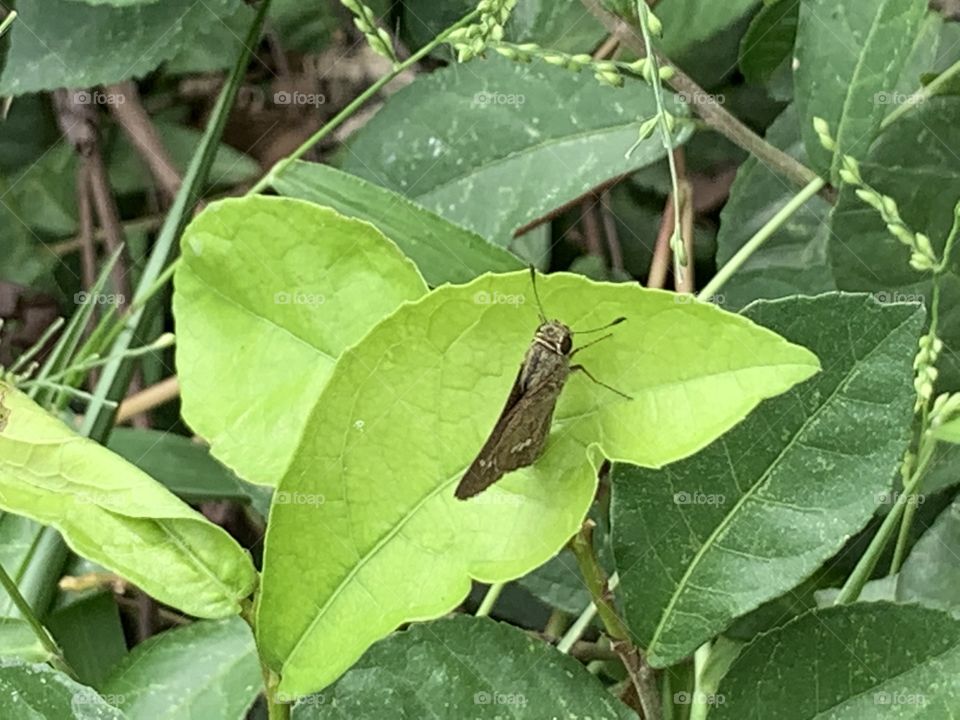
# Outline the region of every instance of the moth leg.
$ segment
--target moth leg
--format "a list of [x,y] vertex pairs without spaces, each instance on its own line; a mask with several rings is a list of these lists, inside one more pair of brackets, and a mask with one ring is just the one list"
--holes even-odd
[[577,364],[570,367],[570,371],[573,372],[579,371],[584,373],[588,378],[596,384],[601,386],[615,393],[628,400],[632,400],[632,397],[601,381],[596,378],[582,365]]
[[572,358],[576,353],[580,351],[596,344],[606,339],[613,337],[613,332],[603,336],[573,350],[568,357]]

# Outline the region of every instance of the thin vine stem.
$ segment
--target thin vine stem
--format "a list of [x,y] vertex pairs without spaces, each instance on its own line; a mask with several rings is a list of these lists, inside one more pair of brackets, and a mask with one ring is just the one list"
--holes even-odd
[[749,258],[785,223],[809,200],[821,191],[826,185],[826,181],[818,176],[806,186],[785,205],[724,265],[700,292],[697,297],[702,300],[711,298],[719,291]]
[[[672,190],[675,200],[673,204],[674,218],[674,229],[671,239],[674,262],[674,272],[678,281],[682,278],[683,271],[687,263],[681,232],[681,194],[675,156],[673,135],[667,120],[667,112],[664,101],[660,73],[660,64],[656,53],[650,52],[647,56],[651,71],[649,75],[658,114],[658,127],[667,158]],[[649,9],[645,0],[637,0],[637,11],[644,42],[647,48],[653,49],[652,36],[649,26]]]
[[62,651],[46,628],[37,617],[29,603],[22,595],[17,584],[8,574],[2,564],[0,564],[0,583],[13,603],[43,647],[51,656],[50,663],[57,669],[74,679],[78,678],[65,658]]
[[479,608],[475,613],[475,617],[487,617],[492,610],[506,584],[507,583],[496,583],[491,585],[484,597]]
[[480,16],[480,11],[475,9],[453,25],[444,30],[429,43],[401,63],[395,65],[390,73],[383,76],[369,87],[289,155],[279,161],[248,191],[247,195],[259,193],[267,188],[293,163],[340,126],[386,85],[402,73],[413,66],[445,42],[448,37],[457,30],[468,25]]
[[[930,305],[930,322],[928,336],[936,339],[939,325],[942,287],[942,280],[948,269],[954,245],[960,231],[960,202],[954,209],[954,221],[946,241],[940,261],[934,269]],[[917,507],[917,502],[908,502],[904,511],[890,569],[890,574],[898,573],[905,559],[910,534]],[[930,428],[931,402],[925,401],[921,410],[920,435],[922,444]],[[919,490],[919,478],[913,491]],[[903,493],[907,494],[906,488]]]

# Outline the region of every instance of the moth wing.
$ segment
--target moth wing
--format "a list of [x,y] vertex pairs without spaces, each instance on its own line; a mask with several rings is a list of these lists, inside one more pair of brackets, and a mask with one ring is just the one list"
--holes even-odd
[[[549,379],[525,392],[521,386],[522,367],[505,406],[486,442],[456,488],[455,494],[458,499],[464,500],[481,492],[501,478],[506,473],[532,464],[540,454],[548,434],[558,395],[555,381]],[[524,433],[516,432],[530,416],[539,418],[539,423]],[[550,406],[532,414],[530,409],[547,402]],[[522,437],[521,442],[517,443],[517,437]]]

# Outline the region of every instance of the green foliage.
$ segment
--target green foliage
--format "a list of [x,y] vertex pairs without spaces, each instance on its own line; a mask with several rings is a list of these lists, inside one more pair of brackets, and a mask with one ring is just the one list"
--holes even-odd
[[[452,67],[421,78],[392,98],[392,102],[355,136],[342,166],[346,171],[386,187],[501,246],[508,246],[515,231],[608,179],[660,160],[665,152],[658,137],[643,141],[628,158],[624,153],[634,142],[641,124],[657,110],[650,88],[636,82],[629,92],[602,86],[587,73],[577,74],[543,63],[519,64],[494,56],[471,63],[469,72]],[[689,127],[677,126],[677,143],[689,136]],[[683,105],[672,101],[675,115],[683,115]]]
[[239,612],[239,601],[253,589],[255,572],[247,554],[222,530],[185,505],[143,473],[95,443],[72,433],[67,427],[9,386],[0,384],[11,417],[0,435],[1,507],[57,528],[71,548],[137,583],[155,597],[198,617],[221,617]]
[[[377,718],[386,706],[397,720],[418,720],[424,717],[502,717],[505,710],[515,717],[589,717],[598,720],[629,720],[637,716],[606,691],[600,683],[577,662],[512,626],[483,619],[457,617],[417,626],[386,639],[371,648],[346,675],[322,693],[302,698],[292,713],[293,720]],[[464,658],[473,658],[465,668]]]
[[655,666],[668,666],[688,655],[738,617],[799,584],[841,547],[846,537],[865,526],[882,500],[907,442],[903,431],[912,416],[913,389],[901,379],[909,373],[925,314],[917,304],[881,305],[864,296],[823,295],[815,299],[796,299],[751,305],[744,314],[819,354],[825,371],[782,396],[764,404],[738,427],[695,456],[660,471],[618,467],[615,472],[612,511],[613,543],[626,616]]
[[[814,611],[773,632],[763,635],[743,649],[719,688],[711,718],[746,720],[776,717],[793,718],[835,717],[853,720],[875,718],[887,708],[911,718],[943,718],[956,709],[960,690],[960,625],[943,612],[913,606],[884,603],[865,603]],[[783,668],[790,668],[790,682],[784,682]],[[891,641],[895,636],[898,649],[891,653]]]
[[[537,321],[527,273],[482,277],[465,286],[444,286],[391,315],[341,357],[302,434],[302,440],[281,482],[270,519],[257,636],[270,665],[282,673],[281,691],[299,694],[319,689],[337,677],[365,647],[404,620],[442,615],[463,600],[471,577],[488,582],[508,580],[524,574],[554,555],[579,525],[594,494],[599,455],[656,467],[696,451],[744,416],[757,402],[809,377],[819,367],[814,355],[739,317],[698,302],[679,303],[670,294],[621,285],[595,284],[576,276],[543,277],[539,293],[548,312],[575,327],[595,327],[623,314],[629,317],[602,350],[589,350],[582,359],[592,374],[637,399],[629,402],[583,377],[572,377],[559,403],[547,452],[536,465],[512,474],[472,503],[455,500],[452,489],[489,431]],[[709,343],[711,353],[695,357],[702,343]],[[324,650],[332,643],[341,649],[335,658]],[[315,547],[327,549],[318,559]]]

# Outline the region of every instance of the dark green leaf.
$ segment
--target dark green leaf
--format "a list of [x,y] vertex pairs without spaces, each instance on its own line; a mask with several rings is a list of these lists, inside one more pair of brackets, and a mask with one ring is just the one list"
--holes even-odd
[[397,244],[404,253],[414,261],[429,285],[437,286],[445,282],[464,283],[485,272],[504,272],[522,267],[522,262],[509,252],[419,206],[397,193],[326,165],[314,163],[298,162],[288,168],[273,184],[279,193],[332,207],[342,214],[370,222]]
[[901,569],[896,590],[897,600],[915,601],[928,606],[937,607],[956,613],[960,612],[960,518],[960,500],[956,500],[940,516],[935,523],[917,542]]
[[[345,170],[403,194],[429,209],[505,248],[515,231],[608,180],[662,159],[665,153],[658,135],[647,139],[627,158],[624,154],[636,142],[640,125],[656,111],[651,89],[640,81],[628,81],[628,88],[618,89],[602,86],[587,71],[579,75],[545,63],[521,64],[494,55],[461,68],[456,65],[419,78],[399,93],[354,137],[344,161]],[[677,132],[678,143],[689,135],[690,126],[684,123]],[[680,116],[685,112],[679,100],[668,105]]]
[[751,319],[814,351],[821,358],[823,372],[779,398],[766,401],[739,426],[696,455],[659,471],[626,466],[615,467],[612,512],[613,544],[627,620],[655,666],[668,666],[688,655],[739,617],[802,582],[870,520],[888,486],[905,449],[915,391],[902,378],[909,377],[917,340],[925,318],[922,308],[914,304],[880,305],[866,296],[835,295],[755,303],[744,312]]
[[450,718],[591,718],[595,720],[628,720],[637,716],[615,698],[580,663],[517,628],[484,619],[458,616],[425,624],[417,624],[376,644],[336,683],[321,694],[301,698],[293,713],[293,720],[355,720],[382,718],[386,707],[394,720],[420,720],[427,717]]
[[[110,704],[93,689],[77,683],[62,673],[42,664],[27,664],[19,661],[0,658],[0,717],[15,719],[28,718],[32,720],[125,720],[126,716]],[[24,714],[28,707],[30,713]]]
[[154,636],[137,646],[115,670],[102,687],[104,695],[119,699],[115,704],[131,718],[149,718],[153,720],[241,720],[262,689],[262,678],[251,631],[240,618],[232,618],[221,621],[201,621]]
[[815,719],[870,720],[881,717],[939,720],[953,715],[960,703],[960,624],[942,612],[915,606],[886,603],[863,603],[814,611],[744,647],[720,686],[710,720],[811,720]]

